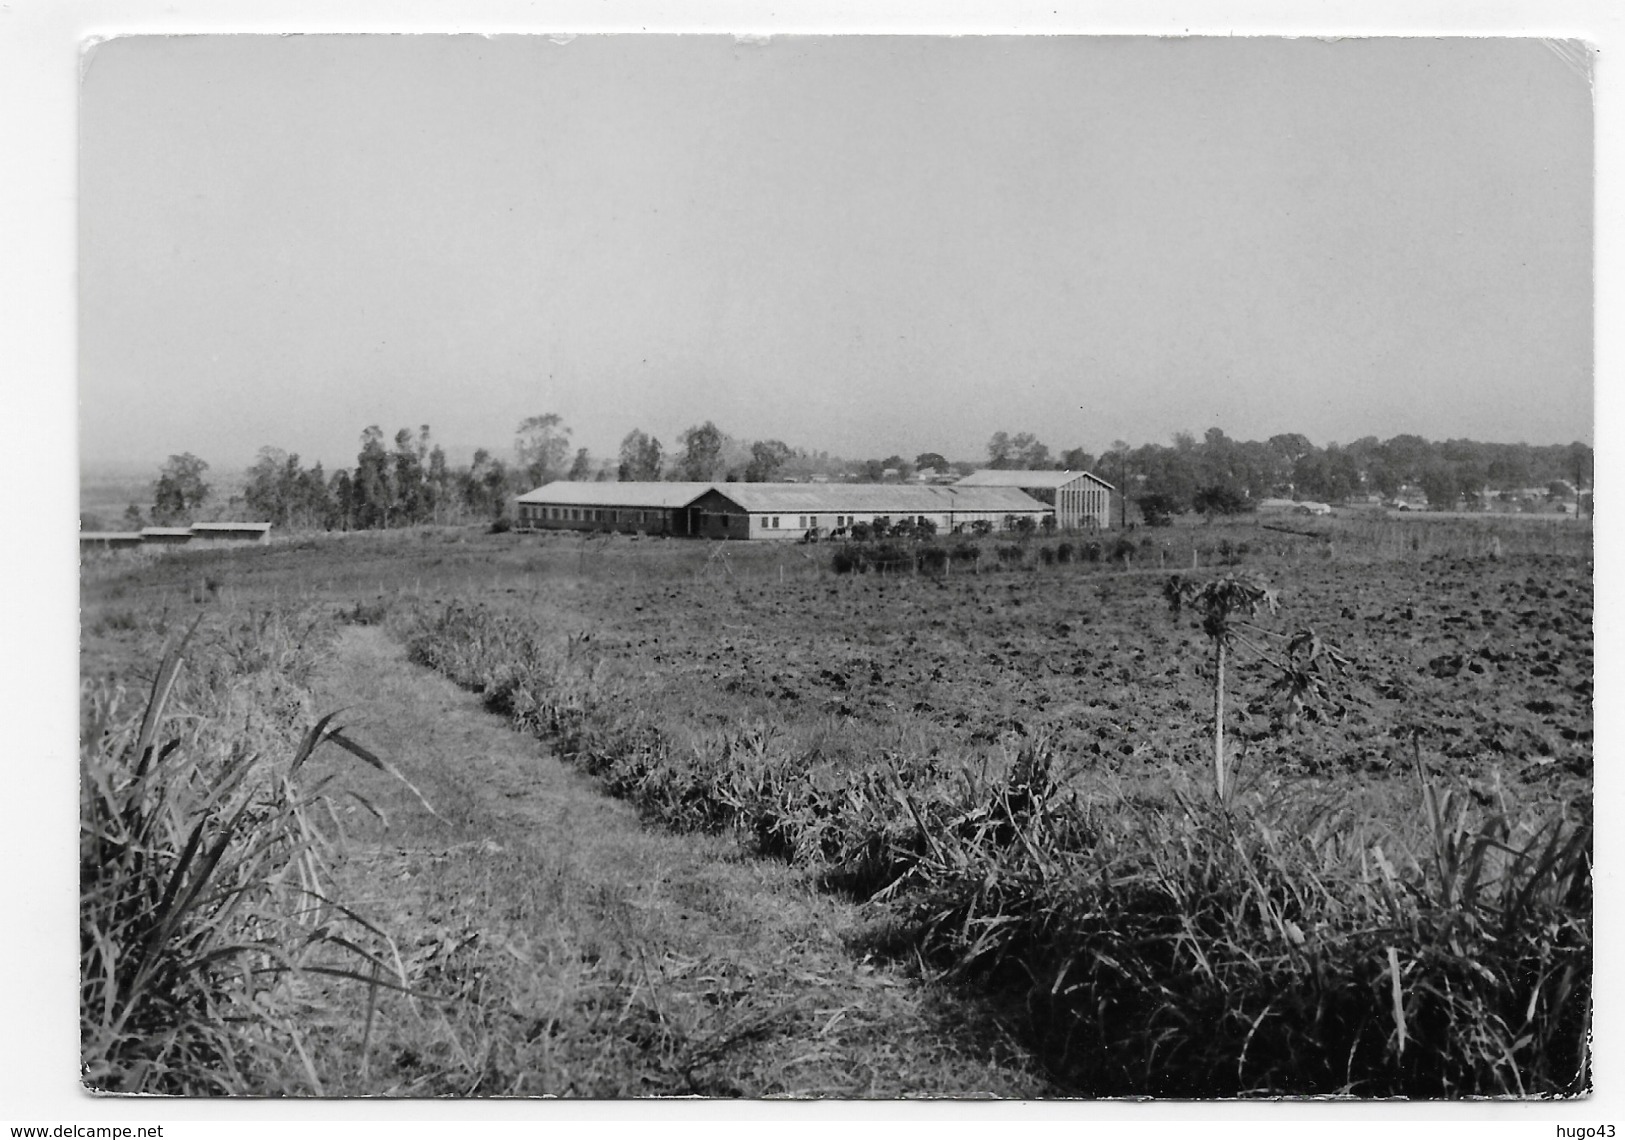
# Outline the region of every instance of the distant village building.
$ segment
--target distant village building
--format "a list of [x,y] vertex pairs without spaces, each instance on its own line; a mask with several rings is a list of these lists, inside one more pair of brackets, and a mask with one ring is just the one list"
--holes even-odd
[[1110,520],[1112,485],[1089,472],[983,469],[965,476],[952,485],[959,487],[996,487],[1015,488],[1054,507],[1057,526],[1062,529],[1109,528]]

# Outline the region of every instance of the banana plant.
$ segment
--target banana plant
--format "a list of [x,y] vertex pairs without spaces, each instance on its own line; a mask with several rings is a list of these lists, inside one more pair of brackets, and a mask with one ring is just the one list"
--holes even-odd
[[1227,780],[1224,733],[1225,727],[1224,704],[1225,671],[1228,651],[1235,640],[1234,624],[1238,618],[1255,616],[1263,609],[1273,614],[1277,609],[1277,594],[1260,576],[1249,574],[1228,574],[1220,578],[1199,584],[1190,582],[1178,575],[1171,576],[1164,584],[1164,595],[1176,616],[1187,606],[1201,615],[1201,629],[1211,642],[1214,662],[1214,768],[1217,794],[1221,801],[1226,798]]

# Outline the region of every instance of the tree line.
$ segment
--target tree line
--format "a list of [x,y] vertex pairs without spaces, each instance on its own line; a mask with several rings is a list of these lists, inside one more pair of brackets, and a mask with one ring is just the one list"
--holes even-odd
[[1543,446],[1452,440],[1433,442],[1412,434],[1317,446],[1301,434],[1280,434],[1263,441],[1236,441],[1214,427],[1200,438],[1182,431],[1167,445],[1117,442],[1097,456],[1078,446],[1054,452],[1031,433],[994,432],[982,462],[950,461],[937,451],[852,461],[793,447],[778,439],[746,441],[729,435],[708,420],[678,433],[673,451],[641,428],[627,433],[613,459],[601,459],[571,442],[571,430],[556,413],[526,417],[515,429],[510,460],[481,447],[466,465],[452,466],[427,425],[397,430],[390,443],[376,424],[362,431],[355,466],[327,472],[319,461],[306,468],[298,455],[272,446],[261,447],[240,497],[218,504],[205,461],[189,453],[169,457],[153,486],[153,502],[146,517],[135,503],[126,510],[127,525],[174,525],[194,521],[213,504],[236,517],[294,530],[363,530],[418,525],[500,521],[508,516],[513,496],[556,479],[610,481],[767,482],[788,479],[908,480],[919,474],[960,475],[977,468],[1092,471],[1127,495],[1145,521],[1155,523],[1184,512],[1234,513],[1271,496],[1341,502],[1357,495],[1395,496],[1417,491],[1435,508],[1483,506],[1483,497],[1546,487],[1554,496],[1591,486],[1594,452],[1584,443]]
[[1434,509],[1482,509],[1491,495],[1511,499],[1530,489],[1561,497],[1592,486],[1594,450],[1581,442],[1544,446],[1492,443],[1453,439],[1437,442],[1406,433],[1383,441],[1372,435],[1347,444],[1317,446],[1300,433],[1280,434],[1263,441],[1239,441],[1212,427],[1199,442],[1191,433],[1177,433],[1171,445],[1146,444],[1135,448],[1120,440],[1091,465],[1102,477],[1126,490],[1148,522],[1181,512],[1234,513],[1267,498],[1280,497],[1342,503],[1358,496],[1375,496],[1385,501],[1418,494]]

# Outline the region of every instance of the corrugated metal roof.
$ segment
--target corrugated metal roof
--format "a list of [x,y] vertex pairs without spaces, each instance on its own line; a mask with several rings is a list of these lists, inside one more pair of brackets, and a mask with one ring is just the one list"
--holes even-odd
[[191,527],[169,527],[149,526],[142,529],[140,533],[143,536],[172,537],[191,537],[192,533]]
[[1011,487],[963,487],[948,485],[730,483],[715,486],[716,491],[747,512],[802,511],[821,513],[846,511],[900,515],[948,512],[1002,512],[1048,510],[1048,506]]
[[82,542],[88,541],[105,542],[121,542],[136,543],[140,542],[142,537],[139,532],[111,532],[89,531],[80,533],[79,537]]
[[1085,478],[1108,488],[1112,485],[1089,472],[1038,470],[984,469],[973,472],[957,481],[956,486],[1059,488]]
[[190,529],[195,533],[224,532],[246,532],[250,531],[263,534],[271,529],[272,524],[267,522],[214,522],[194,524]]
[[552,482],[519,496],[519,503],[570,506],[648,508],[674,508],[686,506],[715,484],[700,482],[574,482],[561,480]]

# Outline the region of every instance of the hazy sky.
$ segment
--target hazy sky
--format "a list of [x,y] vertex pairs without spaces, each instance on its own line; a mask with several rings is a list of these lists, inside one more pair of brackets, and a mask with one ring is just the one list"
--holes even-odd
[[266,443],[332,462],[352,462],[361,428],[430,425],[441,442],[507,448],[519,418],[554,410],[597,455],[637,426],[666,440],[707,417],[729,432],[858,457],[932,450],[972,459],[994,430],[1033,431],[1053,448],[1153,441],[1218,425],[1241,439],[1299,430],[1318,442],[1403,433],[1539,443],[1592,439],[1592,105],[1583,49],[1533,40],[776,37],[763,45],[721,37],[626,35],[576,38],[389,36],[127,38],[100,45],[85,70],[81,109],[81,461],[150,460],[190,450],[220,467],[245,463]]

